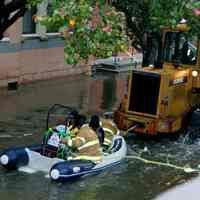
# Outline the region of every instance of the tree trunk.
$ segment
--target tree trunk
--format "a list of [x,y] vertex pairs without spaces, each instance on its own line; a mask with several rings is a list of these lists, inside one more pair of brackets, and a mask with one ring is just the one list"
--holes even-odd
[[[4,38],[3,37],[3,34],[7,29],[9,27],[19,18],[23,16],[26,10],[26,0],[13,0],[8,3],[7,4],[5,0],[1,0],[0,3],[0,39]],[[14,16],[13,14],[14,12]]]

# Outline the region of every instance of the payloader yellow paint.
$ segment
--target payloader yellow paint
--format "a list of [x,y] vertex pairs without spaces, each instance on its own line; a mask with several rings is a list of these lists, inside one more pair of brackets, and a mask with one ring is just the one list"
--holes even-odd
[[128,95],[124,97],[119,108],[114,115],[114,120],[119,129],[127,131],[133,128],[136,133],[151,135],[155,135],[159,133],[170,134],[175,133],[185,126],[187,125],[193,111],[200,106],[200,52],[199,50],[200,42],[193,37],[189,40],[185,35],[185,32],[189,30],[186,25],[179,24],[175,30],[165,29],[163,32],[162,49],[162,66],[158,67],[152,64],[149,66],[139,69],[134,70],[130,75],[128,90]]

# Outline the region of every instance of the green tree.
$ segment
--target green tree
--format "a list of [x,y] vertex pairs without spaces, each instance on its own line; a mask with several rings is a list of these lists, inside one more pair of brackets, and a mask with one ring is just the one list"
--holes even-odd
[[152,59],[154,59],[154,54],[155,50],[161,43],[161,35],[163,28],[169,27],[170,28],[175,28],[178,23],[183,19],[187,20],[187,23],[190,28],[188,34],[200,36],[200,17],[198,13],[200,6],[199,1],[181,0],[126,0],[114,0],[113,4],[117,9],[125,14],[127,27],[127,35],[131,38],[133,47],[143,52],[143,65],[145,66],[152,62]]
[[67,63],[72,64],[76,64],[82,60],[86,60],[92,55],[98,58],[109,57],[118,52],[126,51],[127,47],[127,38],[125,32],[125,23],[124,16],[121,12],[117,12],[115,8],[110,5],[104,0],[93,1],[91,0],[54,0],[52,5],[53,11],[50,16],[37,16],[36,21],[48,27],[53,27],[61,30],[62,33],[65,40],[65,59]]
[[[52,11],[50,16],[38,16],[36,20],[48,27],[62,30],[65,41],[65,51],[66,61],[69,63],[74,64],[82,60],[87,60],[91,54],[96,57],[108,57],[120,51],[126,51],[127,47],[128,35],[132,42],[132,46],[143,52],[143,64],[144,66],[148,65],[153,57],[153,53],[158,46],[160,46],[162,29],[166,27],[174,28],[183,18],[187,20],[190,30],[188,34],[200,36],[200,2],[193,0],[94,0],[52,0]],[[0,25],[0,38],[2,35],[3,31],[25,12],[25,8],[35,6],[43,0],[12,0],[8,2],[4,0],[0,4]],[[16,16],[12,14],[15,12]],[[125,29],[125,23],[126,25],[126,32]]]
[[[58,0],[54,2],[54,14],[42,20],[46,26],[51,25],[59,27],[64,27],[64,35],[66,39],[65,53],[67,62],[70,63],[76,63],[81,59],[88,59],[89,55],[93,55],[96,57],[107,57],[113,55],[113,53],[126,50],[127,40],[127,34],[132,42],[132,46],[143,52],[143,65],[145,66],[153,62],[155,50],[161,45],[162,33],[163,28],[166,27],[175,28],[178,23],[183,19],[186,19],[190,29],[189,34],[197,35],[199,38],[200,30],[200,17],[196,15],[194,9],[198,9],[200,5],[199,1],[181,0],[122,0],[113,0],[111,4],[108,5],[106,0]],[[125,16],[126,26],[126,32],[124,32],[124,20],[122,12]],[[69,21],[74,19],[74,27],[70,27]],[[114,9],[116,8],[118,12]]]

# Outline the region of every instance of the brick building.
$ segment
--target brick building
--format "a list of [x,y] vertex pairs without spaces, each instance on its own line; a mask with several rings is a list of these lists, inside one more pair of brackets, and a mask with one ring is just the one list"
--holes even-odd
[[50,12],[51,8],[50,3],[49,5],[47,0],[39,5],[35,9],[29,10],[25,13],[24,17],[18,20],[5,32],[4,37],[0,42],[0,87],[8,87],[13,84],[19,84],[28,82],[38,80],[46,79],[87,72],[90,70],[88,65],[82,64],[75,66],[65,64],[64,59],[64,40],[56,30],[47,30],[45,27],[35,23],[32,16],[36,14],[40,15],[44,15],[46,12]]

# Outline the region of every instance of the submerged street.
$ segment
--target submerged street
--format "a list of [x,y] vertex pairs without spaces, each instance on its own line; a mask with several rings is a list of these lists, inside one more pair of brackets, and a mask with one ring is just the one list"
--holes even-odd
[[[46,124],[46,115],[49,107],[56,103],[75,107],[82,113],[88,115],[96,113],[100,115],[105,112],[114,110],[118,106],[121,99],[127,89],[127,74],[121,74],[115,75],[111,74],[105,75],[85,76],[74,76],[53,80],[43,81],[26,85],[20,86],[17,91],[0,90],[0,151],[11,146],[18,146],[30,144],[41,143]],[[184,182],[193,177],[197,176],[197,174],[187,174],[182,171],[170,168],[150,165],[145,164],[137,160],[131,159],[126,159],[119,165],[96,175],[83,178],[77,181],[63,184],[52,183],[43,173],[34,173],[30,174],[17,171],[9,172],[0,167],[0,193],[1,199],[8,200],[42,200],[85,199],[89,200],[98,199],[108,200],[112,199],[119,200],[123,199],[148,200],[153,198],[167,189]],[[143,157],[148,159],[172,163],[181,166],[189,165],[194,168],[200,163],[199,159],[200,145],[198,144],[188,145],[183,143],[183,137],[177,140],[163,139],[158,141],[148,140],[144,140],[130,136],[126,140],[128,144],[128,154],[131,155],[138,153]],[[143,152],[145,148],[147,151]]]

